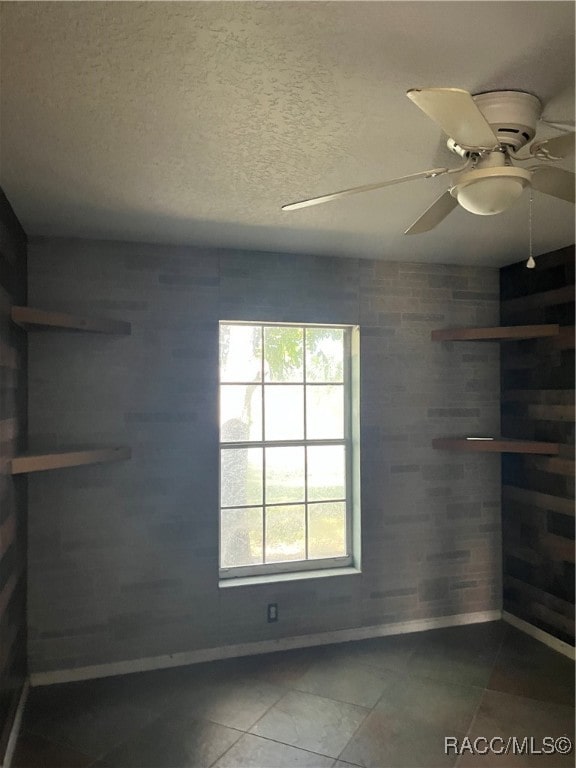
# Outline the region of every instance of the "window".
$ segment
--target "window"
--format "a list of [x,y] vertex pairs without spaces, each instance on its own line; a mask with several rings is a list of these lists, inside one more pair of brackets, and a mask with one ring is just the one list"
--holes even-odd
[[223,578],[346,566],[352,564],[353,439],[354,403],[351,368],[352,327],[221,322],[220,331],[220,574]]

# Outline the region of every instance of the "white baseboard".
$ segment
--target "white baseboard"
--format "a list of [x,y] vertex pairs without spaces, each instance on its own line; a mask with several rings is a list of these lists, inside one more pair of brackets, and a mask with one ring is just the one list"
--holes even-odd
[[506,611],[502,611],[502,620],[546,645],[568,657],[572,660],[576,660],[575,649],[576,648],[531,624],[511,614]]
[[187,665],[204,662],[334,643],[419,632],[433,629],[493,621],[501,619],[501,610],[492,610],[389,624],[338,630],[314,634],[226,646],[91,666],[32,673],[30,677],[30,683],[33,687],[61,683],[70,682]]
[[22,689],[17,707],[9,737],[5,754],[0,768],[10,768],[19,734],[25,705],[29,689],[29,682],[26,681]]

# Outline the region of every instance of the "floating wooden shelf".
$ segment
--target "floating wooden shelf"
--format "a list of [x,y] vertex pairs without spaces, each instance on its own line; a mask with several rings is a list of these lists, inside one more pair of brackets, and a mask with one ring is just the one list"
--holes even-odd
[[131,331],[131,324],[124,321],[102,318],[92,318],[65,313],[48,311],[21,306],[12,306],[11,311],[11,317],[14,322],[26,330],[58,330],[91,332],[105,334],[118,334],[129,335]]
[[9,463],[9,470],[12,475],[42,471],[78,466],[125,460],[131,458],[131,449],[126,447],[118,447],[114,448],[100,448],[77,450],[65,450],[50,452],[24,455],[13,458]]
[[431,340],[436,341],[499,341],[527,339],[558,336],[560,332],[559,324],[550,324],[548,325],[531,325],[479,328],[438,329],[431,332]]
[[486,439],[464,438],[439,438],[433,439],[432,444],[434,449],[470,452],[515,453],[558,455],[559,447],[557,443],[502,438]]

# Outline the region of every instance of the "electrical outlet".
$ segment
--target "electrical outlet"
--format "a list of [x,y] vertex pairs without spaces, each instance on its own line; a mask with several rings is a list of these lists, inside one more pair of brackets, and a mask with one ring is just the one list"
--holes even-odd
[[267,619],[268,623],[278,622],[278,603],[270,603],[267,607]]

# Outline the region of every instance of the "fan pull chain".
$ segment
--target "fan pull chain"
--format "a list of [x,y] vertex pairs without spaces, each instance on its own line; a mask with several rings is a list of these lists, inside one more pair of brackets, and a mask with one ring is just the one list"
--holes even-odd
[[536,267],[536,263],[533,257],[533,245],[532,228],[533,206],[533,194],[532,189],[530,189],[529,212],[529,257],[526,264],[526,268],[532,269]]

